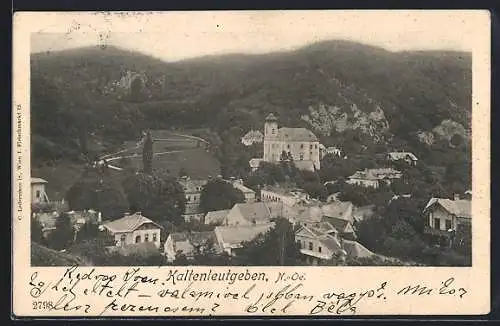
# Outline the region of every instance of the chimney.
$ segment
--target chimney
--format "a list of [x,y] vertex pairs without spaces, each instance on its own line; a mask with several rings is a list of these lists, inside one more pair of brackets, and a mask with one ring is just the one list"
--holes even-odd
[[460,195],[458,193],[454,193],[453,197],[454,201],[460,200]]

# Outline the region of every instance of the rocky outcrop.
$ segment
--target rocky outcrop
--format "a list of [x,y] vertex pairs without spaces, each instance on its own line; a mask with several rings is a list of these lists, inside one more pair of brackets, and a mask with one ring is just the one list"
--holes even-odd
[[384,112],[380,106],[374,104],[374,110],[367,113],[360,110],[355,103],[346,110],[339,107],[321,103],[315,107],[310,106],[307,113],[300,118],[310,124],[314,130],[324,135],[330,135],[333,131],[340,132],[350,129],[359,131],[374,137],[375,140],[381,140],[383,134],[389,129],[389,123],[386,118]]

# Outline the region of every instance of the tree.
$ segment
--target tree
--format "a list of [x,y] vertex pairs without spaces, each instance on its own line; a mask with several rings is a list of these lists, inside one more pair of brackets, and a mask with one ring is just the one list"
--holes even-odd
[[259,235],[253,240],[243,243],[243,247],[235,259],[236,265],[273,266],[291,266],[300,264],[300,247],[295,240],[295,230],[292,224],[286,218],[277,218],[275,221],[275,226],[270,229],[267,233]]
[[72,242],[74,238],[74,230],[71,223],[70,217],[65,213],[61,213],[57,219],[55,225],[55,230],[50,234],[48,242],[50,247],[59,250],[66,249]]
[[150,132],[147,132],[146,139],[143,146],[143,152],[142,156],[143,162],[143,169],[144,173],[151,175],[153,171],[153,141]]
[[228,209],[232,208],[236,203],[243,203],[245,200],[244,194],[240,190],[233,187],[232,184],[221,179],[216,179],[208,182],[203,188],[201,192],[200,201],[200,210],[205,213],[212,211]]
[[168,221],[178,225],[183,222],[182,216],[185,206],[185,197],[184,192],[181,186],[174,178],[156,171],[153,175],[142,173],[130,173],[125,179],[123,183],[123,187],[130,206],[130,211],[139,211],[156,222],[161,224]]
[[31,231],[30,229],[31,235],[31,241],[35,242],[39,244],[44,244],[45,240],[43,232],[43,227],[37,218],[32,217],[31,220]]
[[93,209],[101,212],[107,218],[114,218],[121,217],[127,211],[129,206],[121,185],[117,184],[109,175],[98,169],[90,168],[84,172],[80,178],[68,191],[66,195],[70,209],[77,210]]
[[99,225],[91,221],[87,221],[77,230],[76,241],[78,242],[86,240],[94,239],[100,236],[100,235],[102,231],[99,230]]

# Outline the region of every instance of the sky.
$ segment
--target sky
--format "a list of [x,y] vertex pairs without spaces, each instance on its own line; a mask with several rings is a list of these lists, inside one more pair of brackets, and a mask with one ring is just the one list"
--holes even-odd
[[54,51],[85,46],[106,44],[137,51],[168,61],[175,61],[199,56],[230,53],[262,53],[294,49],[318,41],[339,39],[355,41],[384,48],[391,51],[414,50],[446,50],[471,51],[474,47],[474,31],[480,22],[484,22],[485,13],[479,11],[335,11],[321,10],[323,11],[284,11],[182,12],[126,14],[110,13],[101,15],[85,13],[49,13],[33,22],[31,38],[31,52]]

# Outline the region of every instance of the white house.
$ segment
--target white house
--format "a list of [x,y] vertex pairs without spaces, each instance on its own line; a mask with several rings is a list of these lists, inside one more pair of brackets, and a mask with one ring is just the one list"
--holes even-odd
[[49,199],[46,192],[46,186],[48,182],[42,178],[32,177],[31,180],[31,203],[34,204],[45,204],[49,203]]
[[145,242],[152,242],[158,249],[160,246],[160,236],[162,227],[158,224],[147,218],[141,215],[141,212],[137,212],[133,214],[125,214],[125,216],[116,220],[103,222],[103,226],[114,236],[116,246],[124,246],[129,244],[133,244]]
[[366,187],[378,188],[382,183],[389,185],[395,180],[402,178],[402,174],[400,171],[390,168],[377,168],[375,169],[366,169],[362,171],[358,171],[349,177],[346,182],[350,184]]
[[242,137],[241,142],[246,146],[250,146],[255,143],[262,143],[264,138],[264,136],[261,131],[256,130],[252,130],[248,132]]
[[389,152],[387,155],[388,160],[393,161],[391,162],[404,161],[406,164],[411,165],[416,165],[418,159],[413,153],[409,152],[401,152],[397,151],[399,152]]
[[453,200],[446,198],[431,198],[424,209],[424,213],[427,219],[427,226],[426,231],[429,233],[435,233],[443,235],[450,231],[457,231],[460,225],[464,225],[471,226],[471,200],[460,199],[456,194]]
[[260,197],[263,202],[281,202],[288,206],[293,206],[298,203],[305,203],[311,201],[310,195],[301,189],[297,188],[267,186],[260,190]]
[[322,261],[327,261],[331,259],[336,255],[345,255],[338,237],[338,231],[332,226],[327,223],[320,223],[301,227],[299,228],[295,234],[295,240],[299,245],[301,254],[303,255],[306,262],[311,265],[316,265]]

